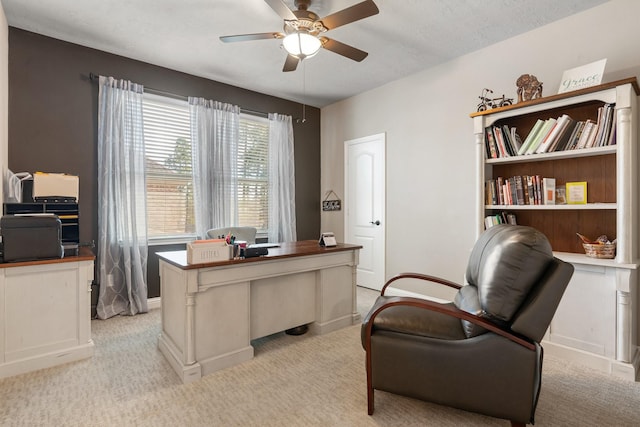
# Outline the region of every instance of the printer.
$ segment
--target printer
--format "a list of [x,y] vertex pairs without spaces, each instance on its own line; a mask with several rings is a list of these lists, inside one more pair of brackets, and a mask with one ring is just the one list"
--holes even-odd
[[2,240],[4,262],[32,261],[33,260],[61,258],[65,255],[61,239],[61,222],[57,215],[51,214],[41,214],[39,215],[4,215],[0,220],[0,233]]

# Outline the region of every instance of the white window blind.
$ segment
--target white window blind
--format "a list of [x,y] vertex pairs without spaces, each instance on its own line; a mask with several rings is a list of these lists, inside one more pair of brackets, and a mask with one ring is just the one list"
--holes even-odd
[[238,155],[238,197],[239,225],[256,227],[259,233],[266,233],[268,226],[268,187],[268,155],[269,123],[267,119],[243,114],[240,120]]
[[[146,93],[144,97],[144,123],[147,176],[147,194],[148,234],[150,238],[176,238],[195,235],[195,221],[192,177],[189,109],[188,102]],[[237,164],[238,168],[238,226],[249,226],[256,227],[259,233],[266,233],[268,226],[268,154],[269,124],[266,118],[242,114],[240,121]]]
[[147,177],[147,190],[148,234],[150,238],[167,237],[181,237],[187,235],[194,235],[194,220],[190,130],[190,122],[187,102],[145,93],[143,107]]

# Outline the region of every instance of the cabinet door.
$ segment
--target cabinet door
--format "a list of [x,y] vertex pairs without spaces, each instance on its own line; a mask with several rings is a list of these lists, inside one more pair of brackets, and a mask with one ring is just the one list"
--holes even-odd
[[61,264],[24,267],[6,268],[4,272],[5,276],[5,317],[6,321],[5,336],[5,353],[7,362],[24,359],[63,349],[75,347],[79,344],[80,322],[87,323],[88,319],[80,318],[81,313],[86,313],[86,307],[83,311],[78,303],[87,300],[87,286],[79,286],[79,269],[77,263],[59,263]]

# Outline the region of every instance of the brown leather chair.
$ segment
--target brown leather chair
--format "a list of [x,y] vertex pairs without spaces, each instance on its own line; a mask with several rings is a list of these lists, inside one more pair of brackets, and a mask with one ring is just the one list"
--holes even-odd
[[[447,280],[422,274],[404,273],[389,280],[362,324],[362,343],[366,353],[368,412],[374,414],[374,389],[385,391],[508,420],[515,426],[533,422],[541,385],[543,350],[540,343],[550,323],[573,272],[573,266],[554,257],[549,242],[543,234],[531,227],[502,225],[492,227],[480,236],[471,253],[465,277],[467,283],[462,286]],[[439,303],[425,299],[384,295],[388,285],[405,278],[419,279],[459,289],[453,302]]]

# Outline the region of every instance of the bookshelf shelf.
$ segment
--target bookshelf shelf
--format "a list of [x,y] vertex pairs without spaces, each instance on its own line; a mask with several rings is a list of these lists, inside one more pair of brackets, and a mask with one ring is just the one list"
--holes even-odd
[[[517,223],[537,228],[548,237],[556,257],[573,264],[575,271],[543,342],[546,351],[630,380],[640,377],[640,329],[638,276],[640,268],[638,257],[640,219],[639,208],[640,187],[638,174],[639,158],[637,126],[637,109],[638,85],[635,77],[586,89],[472,114],[477,164],[476,199],[476,227],[478,237],[485,230],[485,217],[515,215]],[[615,103],[615,111],[610,122],[615,131],[603,146],[523,155],[504,155],[505,149],[485,142],[509,138],[508,130],[515,129],[520,136],[527,136],[538,122],[567,115],[576,121],[597,121],[599,112],[608,108]],[[555,179],[555,188],[562,187],[568,182],[587,182],[586,204],[569,204],[555,205],[533,204],[530,193],[539,194],[523,176]],[[602,259],[587,257],[576,232],[594,239],[604,233],[610,240],[617,239],[615,259]],[[512,184],[506,186],[506,180],[515,176],[517,198],[528,204],[486,204],[496,199],[496,189],[503,188],[514,201]],[[529,183],[528,189],[518,187],[518,180]],[[494,158],[498,148],[502,148],[503,157]],[[503,129],[501,139],[496,129]]]
[[507,211],[511,210],[515,211],[520,210],[529,210],[533,211],[540,210],[545,210],[549,211],[558,210],[617,210],[617,203],[589,203],[587,204],[574,204],[552,205],[485,205],[485,210],[496,210]]
[[534,161],[539,162],[550,161],[562,159],[570,159],[584,157],[600,156],[607,154],[615,154],[617,150],[616,144],[611,146],[598,147],[576,150],[572,150],[548,153],[525,155],[493,159],[487,159],[486,164],[504,164],[525,163]]

